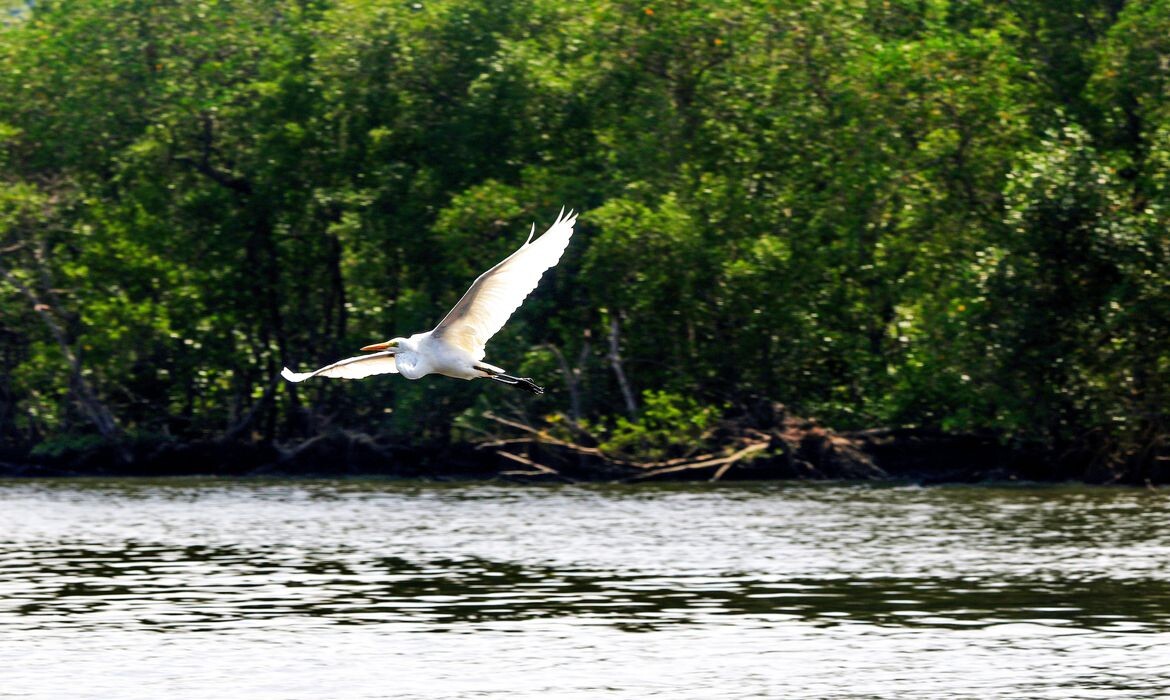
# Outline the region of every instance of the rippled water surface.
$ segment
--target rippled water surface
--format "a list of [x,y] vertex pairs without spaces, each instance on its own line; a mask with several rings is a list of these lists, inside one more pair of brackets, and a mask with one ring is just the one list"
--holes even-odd
[[845,485],[534,487],[369,482],[105,481],[0,482],[0,698],[594,698],[873,698],[1153,698],[1170,696],[1170,496],[1153,491],[1056,487],[884,487]]

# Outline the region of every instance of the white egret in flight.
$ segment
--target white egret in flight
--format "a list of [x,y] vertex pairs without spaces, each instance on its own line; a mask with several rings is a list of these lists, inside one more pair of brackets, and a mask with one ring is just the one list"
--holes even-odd
[[530,379],[508,375],[503,369],[484,362],[485,346],[537,285],[544,272],[558,262],[569,242],[577,216],[572,210],[567,215],[562,211],[555,223],[534,242],[535,224],[526,243],[505,259],[478,277],[461,299],[433,330],[366,346],[360,349],[371,353],[347,358],[311,372],[299,373],[284,368],[281,375],[290,382],[300,382],[316,376],[357,379],[377,374],[398,373],[408,379],[417,379],[429,374],[437,374],[464,379],[488,378],[502,383],[519,386],[534,394],[540,394],[544,391]]

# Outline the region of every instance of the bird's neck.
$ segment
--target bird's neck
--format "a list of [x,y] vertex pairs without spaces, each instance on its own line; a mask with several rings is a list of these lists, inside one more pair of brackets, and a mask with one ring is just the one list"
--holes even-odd
[[430,333],[418,333],[407,338],[400,340],[395,356],[397,369],[402,377],[409,379],[416,379],[431,373],[432,368],[429,354],[426,350],[426,340]]
[[415,350],[401,347],[395,355],[396,366],[402,377],[409,379],[417,379],[429,373],[429,369],[426,366],[425,358]]

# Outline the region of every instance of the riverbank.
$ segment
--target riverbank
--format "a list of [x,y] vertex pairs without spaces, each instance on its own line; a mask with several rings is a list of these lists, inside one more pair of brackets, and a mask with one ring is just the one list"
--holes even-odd
[[1005,444],[994,435],[956,434],[927,429],[893,428],[838,432],[809,419],[790,415],[778,403],[750,420],[724,421],[703,450],[659,461],[640,461],[606,452],[595,445],[568,440],[522,423],[498,418],[503,435],[476,443],[408,444],[384,437],[339,430],[291,443],[210,440],[138,439],[121,444],[87,441],[48,449],[0,452],[0,477],[159,476],[215,475],[224,476],[305,477],[377,476],[401,478],[490,479],[542,482],[601,482],[770,480],[903,480],[920,483],[968,483],[994,481],[1081,481],[1087,483],[1161,484],[1170,482],[1170,465],[1156,460],[1151,463],[1161,469],[1133,469],[1130,465],[1094,459],[1090,452]]

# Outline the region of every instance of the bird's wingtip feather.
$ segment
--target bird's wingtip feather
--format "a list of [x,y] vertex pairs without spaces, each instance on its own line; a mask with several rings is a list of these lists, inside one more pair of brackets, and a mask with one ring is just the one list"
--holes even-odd
[[571,228],[575,223],[577,215],[576,211],[573,209],[566,209],[563,205],[556,220],[552,226],[555,227],[562,225],[566,225]]
[[308,377],[309,373],[297,373],[292,371],[288,368],[284,367],[281,372],[281,376],[286,380],[292,382],[300,382]]

